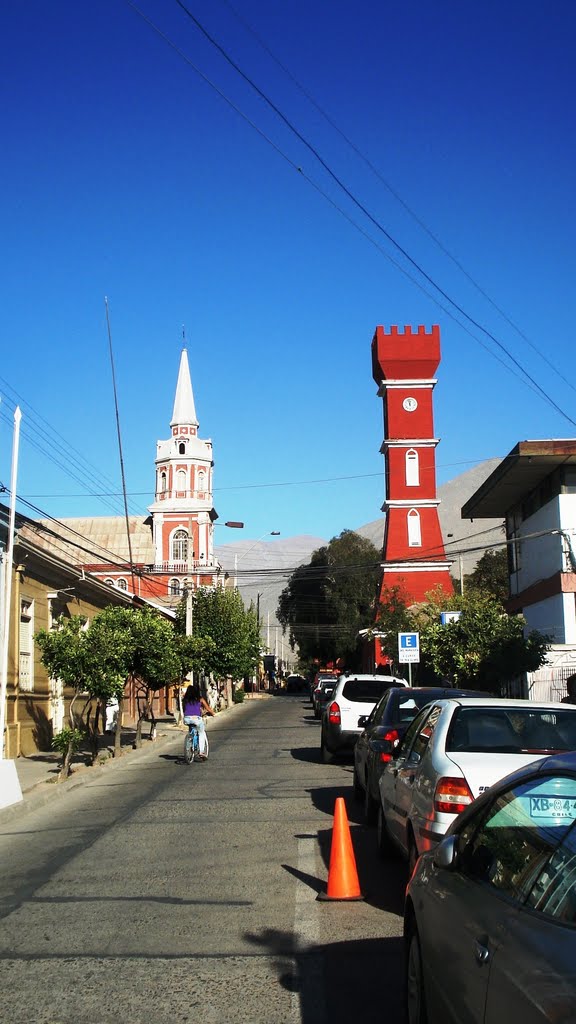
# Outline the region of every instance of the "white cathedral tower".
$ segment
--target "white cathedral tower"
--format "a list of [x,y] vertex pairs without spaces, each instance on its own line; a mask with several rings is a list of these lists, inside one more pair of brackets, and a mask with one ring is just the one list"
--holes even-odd
[[212,442],[198,438],[198,420],[196,414],[187,350],[182,349],[171,424],[171,438],[157,442],[155,501],[149,508],[153,521],[154,573],[166,573],[167,593],[173,596],[181,594],[187,580],[193,587],[214,585],[220,569],[213,555],[213,523],[217,517],[212,500],[213,453]]

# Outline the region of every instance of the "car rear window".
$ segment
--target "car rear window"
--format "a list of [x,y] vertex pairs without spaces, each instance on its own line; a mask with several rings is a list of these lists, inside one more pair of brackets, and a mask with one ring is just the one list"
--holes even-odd
[[524,708],[459,708],[453,717],[446,743],[446,751],[459,752],[544,753],[576,749],[576,710],[557,711],[550,709],[535,709],[528,706]]
[[363,680],[352,677],[345,682],[342,692],[342,696],[351,702],[377,702],[385,691],[389,689],[396,684],[394,680],[388,680],[384,678],[376,680]]

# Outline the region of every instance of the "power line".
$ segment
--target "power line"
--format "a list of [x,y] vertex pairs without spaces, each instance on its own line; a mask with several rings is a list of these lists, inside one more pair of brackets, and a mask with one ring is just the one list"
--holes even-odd
[[480,331],[501,349],[546,401],[571,424],[576,427],[576,421],[564,411],[497,337],[472,316],[438,284],[369,210],[335,172],[312,143],[308,140],[272,100],[236,62],[181,0],[174,1],[210,43],[228,63],[271,109],[316,159],[335,183],[372,224],[416,270],[422,277],[474,327]]
[[302,84],[291,71],[277,56],[262,38],[228,0],[222,0],[235,17],[252,36],[333,129],[362,161],[408,214],[468,280],[480,294],[516,332],[542,359],[565,384],[576,392],[576,388],[571,382],[491,297],[470,274],[463,265],[448,249],[439,238],[410,206],[373,163],[347,135],[335,121]]

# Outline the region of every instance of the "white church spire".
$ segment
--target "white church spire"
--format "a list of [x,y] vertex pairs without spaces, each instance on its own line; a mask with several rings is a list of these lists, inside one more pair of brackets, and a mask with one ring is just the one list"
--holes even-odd
[[182,349],[172,417],[170,426],[185,425],[198,426],[191,380],[187,351],[185,347]]

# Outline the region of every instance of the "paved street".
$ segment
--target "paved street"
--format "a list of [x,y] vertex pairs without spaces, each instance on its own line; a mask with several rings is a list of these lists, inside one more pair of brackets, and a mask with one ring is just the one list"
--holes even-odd
[[[139,758],[126,761],[42,808],[0,824],[1,881],[0,982],[3,995],[3,1024],[101,1024],[124,1021],[134,1024],[178,1024],[189,1021],[264,1024],[342,1024],[357,1016],[364,1024],[400,1022],[401,911],[406,871],[394,861],[385,872],[377,857],[374,832],[363,827],[351,797],[351,763],[324,767],[319,761],[319,726],[304,698],[281,696],[245,704],[210,723],[211,757],[207,763],[188,766],[180,762],[181,736]],[[315,897],[325,887],[335,797],[345,794],[364,903],[321,903]]]

